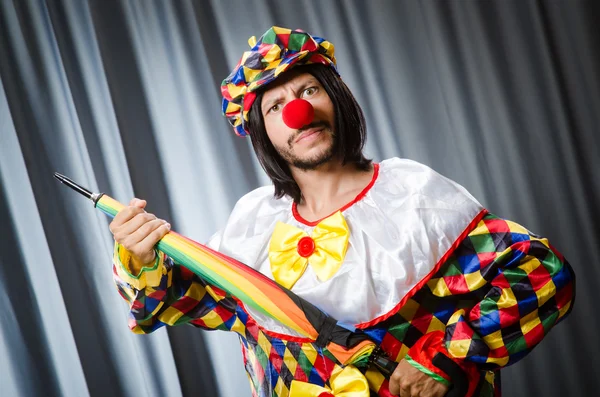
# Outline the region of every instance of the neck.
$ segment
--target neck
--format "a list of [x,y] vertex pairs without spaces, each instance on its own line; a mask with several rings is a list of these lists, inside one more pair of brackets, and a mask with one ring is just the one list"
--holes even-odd
[[372,167],[367,171],[360,170],[353,163],[342,166],[341,161],[333,160],[313,170],[301,170],[290,166],[292,175],[302,193],[302,198],[297,208],[306,219],[319,219],[331,213],[356,197],[370,182],[372,175]]

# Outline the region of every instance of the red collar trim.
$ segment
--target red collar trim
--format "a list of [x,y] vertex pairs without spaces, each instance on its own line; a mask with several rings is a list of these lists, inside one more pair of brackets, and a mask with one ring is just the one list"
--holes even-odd
[[299,222],[304,224],[308,226],[315,226],[324,219],[325,219],[339,211],[343,212],[354,204],[362,199],[369,191],[375,183],[378,177],[379,173],[379,166],[378,162],[373,164],[374,169],[372,178],[368,185],[351,201],[339,209],[333,212],[329,215],[318,220],[312,222],[305,219],[300,215],[297,209],[297,206],[295,202],[292,203],[292,212],[295,219]]

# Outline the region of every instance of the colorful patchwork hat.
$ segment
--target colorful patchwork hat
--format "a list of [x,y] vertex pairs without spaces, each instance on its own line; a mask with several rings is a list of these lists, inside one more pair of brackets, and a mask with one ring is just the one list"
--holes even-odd
[[223,96],[222,111],[238,136],[246,136],[249,132],[247,128],[248,114],[256,96],[255,91],[259,88],[273,81],[283,72],[295,66],[314,63],[318,63],[330,66],[337,72],[333,44],[319,37],[313,36],[300,30],[294,30],[273,26],[257,41],[254,36],[249,39],[250,51],[246,51],[229,76],[222,81],[221,90]]

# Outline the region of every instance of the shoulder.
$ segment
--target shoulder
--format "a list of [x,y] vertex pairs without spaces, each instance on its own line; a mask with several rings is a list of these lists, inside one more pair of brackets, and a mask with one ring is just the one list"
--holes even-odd
[[417,199],[440,202],[444,202],[450,206],[460,203],[468,203],[469,206],[473,205],[477,207],[482,205],[462,186],[456,182],[444,176],[426,165],[410,159],[395,158],[391,158],[381,162],[379,168],[378,182],[375,186],[374,193],[386,196],[400,197]]
[[393,180],[416,184],[420,186],[428,183],[432,180],[441,180],[446,179],[451,182],[452,182],[428,166],[413,160],[395,157],[382,161],[380,164],[380,173],[384,180]]

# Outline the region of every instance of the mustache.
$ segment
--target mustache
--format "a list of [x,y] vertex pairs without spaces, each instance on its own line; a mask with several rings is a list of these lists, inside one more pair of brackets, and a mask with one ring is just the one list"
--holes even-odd
[[317,128],[326,128],[330,130],[331,130],[331,128],[330,124],[326,121],[318,121],[309,124],[297,130],[297,133],[291,136],[288,141],[288,145],[291,147],[293,143],[298,137],[301,134],[306,131],[310,129]]

